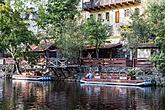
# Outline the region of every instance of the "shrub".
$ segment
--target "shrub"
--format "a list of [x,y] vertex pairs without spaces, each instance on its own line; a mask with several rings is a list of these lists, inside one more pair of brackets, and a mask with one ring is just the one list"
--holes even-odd
[[160,72],[164,75],[165,75],[165,53],[161,53],[159,54],[154,55],[151,57],[151,61],[155,64],[155,68],[156,66]]
[[128,72],[128,76],[132,76],[130,77],[135,76],[136,72],[135,70],[131,70]]

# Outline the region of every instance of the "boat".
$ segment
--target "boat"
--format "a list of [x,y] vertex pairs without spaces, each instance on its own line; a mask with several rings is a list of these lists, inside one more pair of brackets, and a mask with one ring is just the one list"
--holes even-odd
[[12,78],[14,80],[24,80],[37,81],[51,81],[55,80],[55,77],[48,75],[38,76],[24,75],[13,75]]
[[34,70],[28,70],[24,71],[20,72],[22,73],[17,74],[13,74],[12,77],[13,80],[21,80],[36,81],[51,81],[55,80],[55,77],[49,74],[49,72],[46,72],[44,73],[40,71]]
[[97,84],[101,85],[99,84],[104,85],[115,85],[130,86],[149,86],[153,85],[152,81],[137,80],[129,80],[125,79],[127,80],[123,79],[100,79],[94,78],[90,79],[86,78],[82,78],[80,81],[80,83],[89,84]]

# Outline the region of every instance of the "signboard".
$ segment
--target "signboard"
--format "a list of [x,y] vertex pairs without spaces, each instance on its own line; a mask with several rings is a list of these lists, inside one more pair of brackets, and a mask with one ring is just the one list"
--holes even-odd
[[148,59],[151,55],[151,49],[138,49],[137,52],[137,58],[144,58]]
[[0,65],[3,65],[4,63],[4,59],[0,59]]

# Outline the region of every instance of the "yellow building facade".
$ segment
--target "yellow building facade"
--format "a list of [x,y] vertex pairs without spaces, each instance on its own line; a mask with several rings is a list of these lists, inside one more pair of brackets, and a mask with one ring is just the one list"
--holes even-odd
[[102,21],[112,27],[113,31],[112,36],[107,39],[107,43],[115,44],[118,43],[122,43],[121,31],[123,31],[124,30],[120,27],[127,26],[129,26],[131,21],[130,18],[131,15],[135,10],[139,12],[139,14],[143,14],[148,5],[152,3],[165,3],[165,0],[81,0],[81,4],[83,19],[87,19],[93,16],[97,19],[102,19]]

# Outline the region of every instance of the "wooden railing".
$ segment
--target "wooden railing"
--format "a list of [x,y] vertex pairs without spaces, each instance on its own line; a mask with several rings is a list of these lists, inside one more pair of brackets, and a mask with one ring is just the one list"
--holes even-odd
[[126,58],[108,58],[100,59],[102,58],[98,59],[93,59],[95,58],[91,59],[83,58],[82,61],[82,65],[106,65],[115,66],[119,66],[126,67],[127,65],[126,66],[127,62]]
[[139,3],[142,1],[140,0],[96,0],[93,2],[85,2],[82,4],[82,8],[85,9],[98,7],[102,6],[106,6],[107,4],[107,6],[114,5],[118,5],[119,4],[120,5],[125,3],[129,4],[127,3]]
[[78,66],[80,64],[78,60],[79,59],[73,59],[59,58],[48,58],[47,61],[47,65],[46,63],[47,67],[67,67]]
[[55,58],[48,58],[47,61],[47,66],[50,67],[67,67],[67,59],[63,59]]
[[[71,59],[55,58],[49,58],[47,59],[46,60],[46,65],[49,67],[61,67],[76,66],[81,64],[82,65],[107,65],[116,67],[119,66],[124,67],[128,66],[133,67],[153,67],[153,66],[152,62],[145,58],[134,58],[132,61],[125,58],[98,58],[100,59],[92,58],[93,59],[86,58],[82,58],[81,61],[77,59]],[[3,65],[11,65],[15,64],[15,61],[11,58],[4,58],[0,60],[0,64]]]
[[152,62],[145,58],[141,58],[141,59],[134,58],[134,60],[132,61],[125,58],[106,58],[100,59],[102,58],[98,59],[93,58],[91,59],[83,58],[82,61],[82,65],[107,65],[117,67],[117,66],[126,67],[153,67],[153,66]]
[[153,66],[152,62],[145,58],[134,58],[133,62],[133,66],[136,67],[153,67]]

